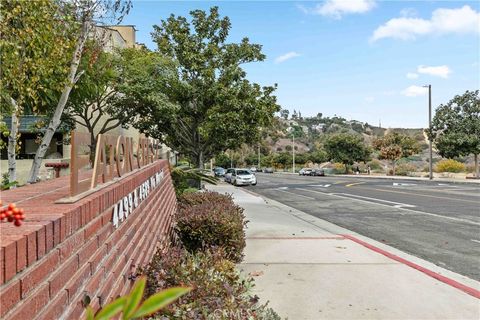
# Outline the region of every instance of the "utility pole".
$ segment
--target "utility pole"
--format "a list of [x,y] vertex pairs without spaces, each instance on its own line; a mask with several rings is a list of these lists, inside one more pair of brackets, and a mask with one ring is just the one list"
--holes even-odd
[[[433,159],[432,142],[432,138],[430,133],[429,140],[429,179],[432,180],[433,178]],[[431,134],[432,124],[432,116],[431,97],[431,85],[429,84],[430,85],[425,85],[422,87],[428,87],[429,101],[429,131]]]
[[295,173],[295,144],[294,135],[294,131],[292,131],[292,172]]
[[258,165],[257,170],[259,170],[261,166],[260,163],[261,163],[260,154],[260,143],[258,146]]

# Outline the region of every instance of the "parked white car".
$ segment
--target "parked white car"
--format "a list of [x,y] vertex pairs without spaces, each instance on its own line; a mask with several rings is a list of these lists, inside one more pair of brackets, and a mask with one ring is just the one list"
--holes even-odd
[[231,176],[230,180],[232,184],[236,186],[245,185],[256,185],[257,183],[256,176],[250,170],[246,169],[234,169],[234,171],[231,175]]

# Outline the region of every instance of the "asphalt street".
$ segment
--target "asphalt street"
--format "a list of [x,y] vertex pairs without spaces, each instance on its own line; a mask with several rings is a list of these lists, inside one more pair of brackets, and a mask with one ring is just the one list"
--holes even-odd
[[319,177],[306,177],[290,174],[267,174],[257,173],[258,185],[245,188],[327,221],[348,229],[429,261],[439,266],[480,281],[480,185],[432,182],[428,181],[390,180],[355,177],[351,178],[335,176]]

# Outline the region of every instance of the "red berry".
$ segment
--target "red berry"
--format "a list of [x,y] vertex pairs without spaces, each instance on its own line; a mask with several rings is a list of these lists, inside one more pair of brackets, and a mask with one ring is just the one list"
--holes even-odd
[[20,214],[24,214],[24,209],[22,208],[19,209]]
[[10,210],[6,210],[8,211],[5,211],[6,216],[9,217],[13,215],[13,212]]
[[13,210],[15,208],[15,204],[14,203],[10,203],[8,206],[9,211],[10,210]]
[[18,227],[21,226],[22,222],[19,220],[15,220],[14,225]]
[[12,222],[14,220],[13,215],[12,217],[11,215],[7,217],[8,221],[8,222]]
[[0,221],[3,221],[6,217],[7,216],[3,213],[0,213]]
[[21,213],[20,212],[19,208],[14,208],[12,211],[14,215]]

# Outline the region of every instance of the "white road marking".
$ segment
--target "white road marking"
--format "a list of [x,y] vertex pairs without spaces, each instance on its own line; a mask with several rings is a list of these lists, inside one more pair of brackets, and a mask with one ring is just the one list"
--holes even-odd
[[[402,207],[397,208],[397,209],[417,214],[420,214],[454,221],[480,226],[480,223],[478,222],[466,219],[452,217],[431,213],[415,210],[410,209]],[[327,195],[344,199],[347,199],[381,206],[392,208],[393,206],[381,203],[377,203],[370,201],[338,195],[339,194],[329,193],[306,189],[297,188],[297,189]]]
[[287,187],[281,187],[277,188],[277,190],[286,190],[289,188]]
[[414,205],[406,204],[402,203],[385,200],[381,199],[368,197],[351,194],[343,193],[337,193],[343,195],[353,197],[370,200],[394,204],[393,206],[397,208],[406,207],[412,208],[417,207]]
[[300,197],[306,198],[311,200],[315,200],[315,198],[302,195],[291,192],[278,189],[276,190],[282,192],[286,193]]
[[471,239],[471,241],[475,242],[480,244],[480,241],[479,240]]
[[417,184],[407,183],[393,183],[393,186],[414,186]]
[[326,184],[324,185],[308,185],[311,187],[320,187],[327,188],[331,186],[331,184]]

